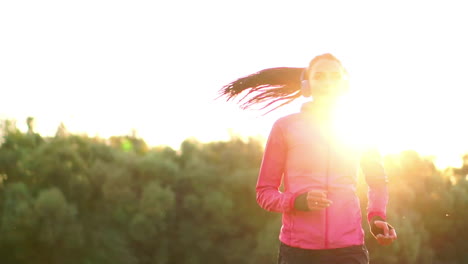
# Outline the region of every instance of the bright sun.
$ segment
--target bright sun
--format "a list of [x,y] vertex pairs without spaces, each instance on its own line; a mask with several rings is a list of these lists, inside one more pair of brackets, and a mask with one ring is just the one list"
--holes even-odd
[[[460,138],[444,126],[438,126],[434,118],[434,113],[421,114],[421,110],[424,106],[416,102],[420,102],[420,95],[407,94],[404,101],[399,101],[397,97],[392,100],[374,95],[370,95],[369,90],[362,89],[349,94],[339,103],[335,113],[335,130],[338,137],[361,148],[372,147],[377,147],[383,155],[400,153],[405,150],[414,150],[423,155],[437,156],[434,161],[439,168],[443,168],[447,166],[456,166],[461,162],[460,155],[464,150],[460,143],[456,141]],[[449,111],[442,114],[446,120],[454,119]],[[462,133],[463,129],[453,127],[453,131]],[[449,108],[448,105],[440,111]],[[450,134],[454,135],[454,138],[450,138]]]

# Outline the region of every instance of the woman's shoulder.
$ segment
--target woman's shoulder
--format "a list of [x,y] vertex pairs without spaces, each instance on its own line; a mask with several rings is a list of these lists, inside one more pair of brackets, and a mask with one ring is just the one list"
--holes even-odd
[[301,120],[302,120],[302,115],[301,117],[300,113],[294,113],[278,118],[274,123],[274,125],[279,126],[288,126]]
[[277,121],[282,122],[286,122],[298,119],[300,119],[302,115],[298,112],[299,113],[294,113],[283,116],[277,119]]

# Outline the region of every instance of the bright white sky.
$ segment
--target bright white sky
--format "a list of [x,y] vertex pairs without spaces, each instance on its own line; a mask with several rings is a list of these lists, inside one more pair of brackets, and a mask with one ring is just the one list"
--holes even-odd
[[176,149],[185,138],[193,137],[206,141],[227,139],[231,133],[266,137],[274,120],[283,115],[298,111],[302,101],[263,117],[257,112],[239,110],[235,104],[214,100],[220,87],[237,78],[265,68],[284,66],[304,67],[314,55],[330,52],[337,56],[350,71],[353,90],[362,104],[376,101],[366,106],[369,112],[379,117],[383,139],[380,143],[383,152],[390,153],[406,149],[415,149],[424,154],[437,155],[439,164],[461,165],[460,155],[468,150],[468,127],[463,124],[466,103],[468,46],[466,31],[468,19],[463,1],[302,1],[249,0],[223,1],[186,0],[182,1],[111,1],[95,0],[63,1],[0,1],[0,81],[1,97],[0,118],[18,119],[18,127],[24,130],[26,116],[35,116],[37,131],[44,135],[54,134],[61,120],[71,132],[105,136],[128,134],[133,127],[151,145],[168,145]]

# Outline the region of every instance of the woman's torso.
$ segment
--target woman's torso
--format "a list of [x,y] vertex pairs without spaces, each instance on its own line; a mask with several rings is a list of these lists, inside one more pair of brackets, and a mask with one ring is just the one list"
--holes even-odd
[[312,189],[323,190],[327,192],[327,198],[333,201],[332,205],[326,209],[318,211],[299,211],[295,210],[283,214],[283,223],[280,234],[280,239],[283,243],[295,247],[314,249],[340,248],[355,245],[362,245],[364,241],[364,235],[361,224],[361,212],[359,200],[356,194],[356,187],[360,155],[359,148],[335,136],[333,130],[309,113],[305,111],[300,113],[287,116],[279,120],[287,147],[286,163],[284,173],[284,192],[302,193]]

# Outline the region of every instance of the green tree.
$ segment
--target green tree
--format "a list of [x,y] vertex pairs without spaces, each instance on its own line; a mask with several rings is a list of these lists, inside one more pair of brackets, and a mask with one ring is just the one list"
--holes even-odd
[[41,249],[38,253],[37,259],[42,259],[44,263],[71,263],[69,262],[79,263],[76,258],[79,257],[78,250],[82,247],[84,242],[82,225],[77,217],[77,211],[75,207],[67,202],[63,194],[59,189],[52,187],[53,188],[41,190],[37,198],[34,203],[35,218],[37,226],[36,237]]
[[3,261],[13,263],[27,263],[28,257],[33,256],[34,240],[36,224],[36,218],[34,210],[33,198],[26,184],[19,182],[15,182],[5,186],[2,193],[2,213],[0,221],[0,231],[1,235],[0,246],[0,250],[3,260]]

